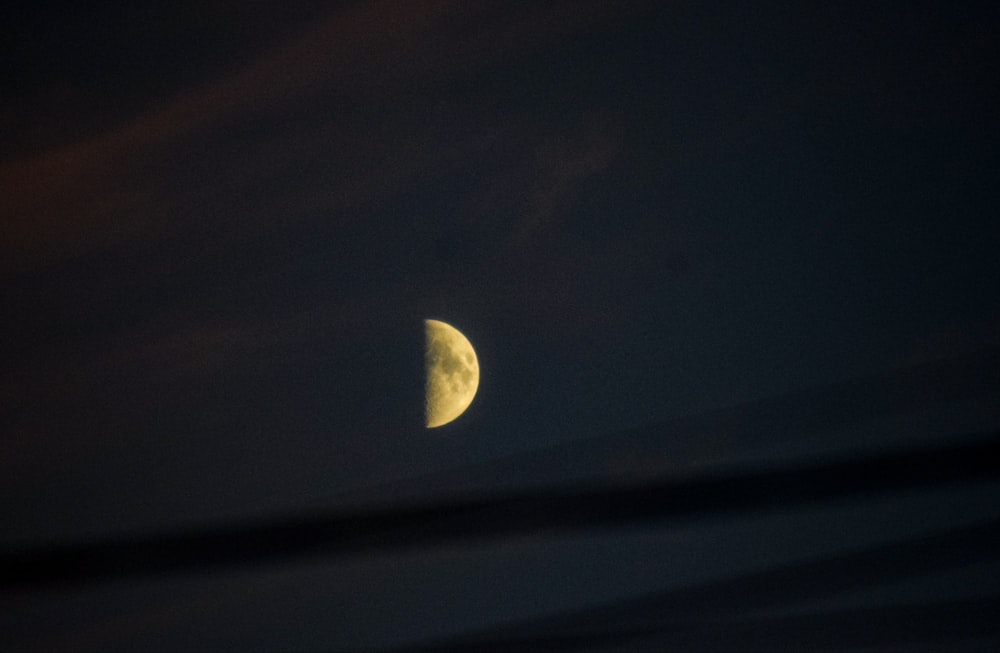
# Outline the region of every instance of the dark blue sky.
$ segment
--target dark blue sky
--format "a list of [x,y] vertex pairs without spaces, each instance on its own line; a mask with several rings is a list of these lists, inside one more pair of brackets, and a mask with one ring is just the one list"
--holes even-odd
[[[1000,420],[1000,265],[997,8],[991,3],[578,3],[355,2],[244,5],[224,2],[4,10],[0,84],[0,540],[5,550],[198,529],[357,505],[374,507],[563,484],[688,480],[849,459],[995,432]],[[833,646],[996,648],[1000,634],[984,616],[960,639],[956,613],[996,614],[997,556],[979,556],[966,529],[998,517],[996,477],[699,519],[585,533],[520,535],[414,551],[371,553],[152,579],[114,578],[67,589],[0,589],[0,649],[23,650],[134,648],[335,649],[393,646],[475,633],[557,643],[546,617],[659,592],[667,602],[637,609],[647,619],[713,587],[730,598],[637,643],[652,648],[802,648],[826,622]],[[423,319],[454,323],[476,346],[483,374],[479,394],[464,417],[437,431],[422,429]],[[968,556],[932,573],[914,562],[874,585],[864,579],[891,543],[918,561],[922,538],[952,529]],[[804,594],[811,573],[857,578],[857,584]],[[755,600],[748,574],[769,571],[778,598]],[[940,627],[905,640],[907,613]],[[884,630],[858,628],[867,614],[888,624]],[[724,622],[738,638],[714,640]]]

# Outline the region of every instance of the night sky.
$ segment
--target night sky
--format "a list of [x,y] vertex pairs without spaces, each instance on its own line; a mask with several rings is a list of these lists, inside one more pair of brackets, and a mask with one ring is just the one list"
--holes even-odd
[[[1000,645],[1000,44],[1000,7],[990,2],[354,2],[250,3],[72,3],[1,10],[0,49],[0,647],[4,650],[351,650],[428,648],[562,650],[996,650]],[[474,344],[483,376],[468,412],[439,430],[423,428],[424,326],[429,317],[453,324]],[[240,532],[279,524],[281,550],[239,555]],[[78,574],[86,555],[146,543],[99,573]],[[65,546],[65,567],[23,566],[33,553]],[[220,537],[228,554],[208,561],[203,534]],[[323,540],[323,523],[344,524],[344,532]],[[194,562],[156,567],[189,551]]]

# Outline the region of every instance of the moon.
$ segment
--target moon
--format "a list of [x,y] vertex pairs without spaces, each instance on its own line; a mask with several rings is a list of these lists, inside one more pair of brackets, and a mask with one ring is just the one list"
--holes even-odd
[[426,348],[425,355],[425,415],[427,428],[435,428],[451,422],[464,413],[475,397],[479,383],[479,368],[477,356],[469,340],[454,327],[441,321],[428,319],[425,323]]

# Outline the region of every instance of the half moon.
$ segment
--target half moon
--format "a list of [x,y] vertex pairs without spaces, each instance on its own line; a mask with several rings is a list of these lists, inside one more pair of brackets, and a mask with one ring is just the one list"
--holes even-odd
[[471,403],[477,391],[479,382],[479,364],[474,350],[468,339],[460,332],[449,324],[435,320],[425,320],[425,335],[426,339],[425,362],[426,379],[425,384],[425,415],[427,428],[435,428],[453,421],[463,413]]

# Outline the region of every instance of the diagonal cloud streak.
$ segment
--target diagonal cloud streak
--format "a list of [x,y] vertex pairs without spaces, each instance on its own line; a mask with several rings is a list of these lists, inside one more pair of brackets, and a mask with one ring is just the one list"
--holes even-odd
[[[679,589],[663,591],[561,615],[508,624],[454,638],[420,644],[410,650],[577,650],[580,646],[607,643],[623,644],[652,636],[666,636],[668,646],[683,645],[684,651],[696,643],[731,650],[737,640],[723,644],[708,635],[722,623],[755,630],[752,640],[767,649],[763,635],[777,626],[777,622],[816,619],[823,621],[838,616],[850,621],[849,611],[804,610],[800,616],[753,616],[770,608],[792,608],[845,591],[870,588],[939,571],[1000,559],[995,543],[1000,535],[1000,520],[993,520],[859,550]],[[871,622],[883,623],[873,615],[884,608],[865,610]],[[884,606],[886,612],[902,612],[901,606]],[[984,601],[972,601],[968,607],[983,607]],[[886,640],[885,645],[902,643],[903,637],[898,642]],[[996,623],[985,630],[996,633]],[[989,600],[996,606],[997,596]]]
[[536,534],[554,535],[656,522],[662,526],[674,522],[869,497],[891,492],[969,482],[1000,480],[1000,432],[956,438],[953,445],[909,449],[841,461],[683,480],[661,479],[637,485],[573,488],[503,494],[398,509],[294,515],[267,522],[201,531],[0,552],[0,587],[7,591],[47,585],[260,564],[310,556],[325,556],[408,549]]

